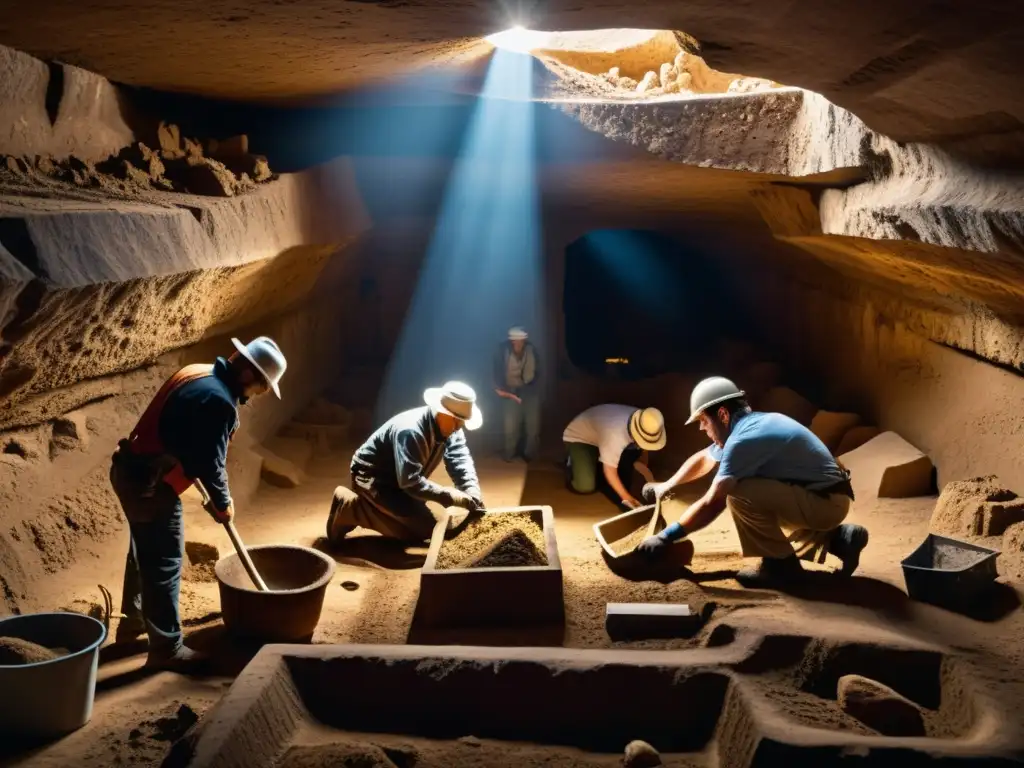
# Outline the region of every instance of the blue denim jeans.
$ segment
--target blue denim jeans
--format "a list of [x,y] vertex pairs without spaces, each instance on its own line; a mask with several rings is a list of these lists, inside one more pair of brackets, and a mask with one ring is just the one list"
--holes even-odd
[[115,464],[111,470],[111,481],[129,523],[130,541],[126,562],[121,605],[127,621],[133,623],[143,620],[148,634],[151,654],[168,655],[175,653],[182,646],[182,631],[180,622],[179,599],[184,546],[183,509],[180,498],[164,483],[158,484],[155,495],[147,498],[140,495],[138,486],[123,468]]
[[506,460],[511,460],[516,456],[521,438],[523,446],[522,456],[528,462],[537,456],[540,441],[541,405],[539,395],[529,392],[519,395],[522,399],[522,405],[506,398],[502,399],[504,430],[504,442],[503,455]]

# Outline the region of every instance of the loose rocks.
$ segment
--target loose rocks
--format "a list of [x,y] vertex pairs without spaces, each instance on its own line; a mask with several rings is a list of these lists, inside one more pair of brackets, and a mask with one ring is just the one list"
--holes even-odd
[[626,746],[623,761],[624,768],[649,768],[662,765],[660,755],[656,749],[644,741],[636,740],[631,742]]

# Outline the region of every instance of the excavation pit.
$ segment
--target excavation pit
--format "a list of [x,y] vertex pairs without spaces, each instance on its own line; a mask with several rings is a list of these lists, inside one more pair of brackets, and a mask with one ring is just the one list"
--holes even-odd
[[449,533],[452,515],[448,512],[435,528],[420,579],[417,619],[424,627],[471,627],[523,625],[547,625],[560,623],[564,617],[562,571],[555,536],[553,512],[550,507],[515,507],[490,510],[482,519],[454,527],[455,535]]
[[[995,723],[987,744],[971,739],[966,731],[953,738],[906,738],[809,726],[775,701],[765,698],[758,677],[737,672],[759,644],[746,641],[722,648],[661,651],[353,645],[321,646],[268,646],[262,649],[199,728],[188,767],[219,768],[236,764],[241,749],[252,768],[305,768],[339,765],[489,766],[493,768],[551,765],[618,766],[625,745],[637,739],[650,743],[672,765],[746,766],[782,764],[805,766],[831,765],[853,750],[869,765],[960,761],[969,764],[983,754],[1001,764],[997,755],[1007,743],[1007,724]],[[697,753],[716,756],[707,763]]]

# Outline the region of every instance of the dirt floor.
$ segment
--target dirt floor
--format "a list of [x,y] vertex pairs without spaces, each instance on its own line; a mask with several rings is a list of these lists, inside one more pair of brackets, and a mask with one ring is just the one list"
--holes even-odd
[[[339,566],[329,587],[314,643],[454,643],[467,645],[562,646],[573,648],[688,648],[719,643],[735,619],[754,617],[765,634],[803,633],[810,622],[854,636],[866,626],[880,633],[934,644],[967,657],[974,683],[1005,703],[1008,712],[1021,711],[1024,650],[1024,620],[1013,585],[1000,585],[996,600],[970,619],[907,600],[899,562],[924,539],[935,499],[857,501],[849,519],[866,525],[873,535],[857,576],[841,584],[826,574],[812,574],[806,584],[788,594],[742,589],[732,577],[742,561],[728,515],[695,537],[697,555],[689,571],[677,566],[658,574],[613,574],[592,531],[593,524],[618,512],[603,495],[577,496],[565,490],[562,468],[549,460],[529,466],[484,457],[477,462],[488,507],[545,504],[554,508],[559,554],[564,569],[565,627],[460,632],[457,637],[435,638],[414,622],[419,573],[427,548],[399,547],[359,530],[334,554]],[[215,675],[193,679],[169,673],[143,674],[144,645],[104,648],[94,716],[85,728],[40,751],[11,755],[3,765],[60,766],[157,765],[169,748],[167,729],[152,725],[180,719],[183,706],[200,717],[223,693],[254,651],[231,646],[220,622],[218,589],[202,569],[192,569],[182,584],[181,609],[190,644],[216,652]],[[331,495],[352,451],[341,451],[313,460],[306,483],[292,490],[264,485],[249,508],[238,510],[237,526],[248,545],[288,543],[324,548],[323,529]],[[607,602],[685,602],[711,618],[694,638],[611,643],[603,627]],[[119,596],[125,535],[110,537],[102,552],[72,564],[66,578],[45,580],[46,598],[55,606],[87,606],[98,598],[87,590],[74,594],[61,591],[61,584],[105,584]],[[805,723],[826,720],[851,731],[864,728],[833,706],[822,708],[821,699],[763,679],[764,696]],[[222,555],[232,549],[225,532],[204,514],[192,494],[186,494],[186,539],[216,546]],[[612,765],[615,761],[565,755],[558,765]],[[479,765],[490,765],[487,745],[476,750]],[[297,752],[288,764],[313,766]],[[435,747],[424,747],[424,764],[442,764],[426,756]]]

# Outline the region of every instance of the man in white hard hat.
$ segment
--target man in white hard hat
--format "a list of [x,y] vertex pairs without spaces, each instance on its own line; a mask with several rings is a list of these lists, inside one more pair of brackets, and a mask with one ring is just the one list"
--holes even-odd
[[761,557],[758,567],[744,568],[736,575],[739,581],[750,586],[767,586],[785,583],[802,575],[801,559],[823,563],[829,551],[843,561],[839,573],[850,576],[855,570],[868,540],[868,531],[860,525],[843,524],[854,496],[847,471],[838,464],[824,444],[810,430],[784,414],[753,412],[745,399],[745,393],[727,378],[713,377],[700,382],[691,393],[689,424],[699,420],[700,427],[711,439],[713,445],[692,455],[669,481],[644,487],[644,495],[653,502],[675,486],[694,481],[718,468],[713,483],[705,495],[686,510],[677,522],[642,542],[637,550],[653,555],[666,549],[667,545],[709,525],[727,506],[733,516],[745,557]]
[[[483,512],[483,501],[475,466],[462,430],[476,430],[482,425],[482,413],[477,405],[475,391],[463,382],[449,381],[443,387],[427,389],[424,394],[425,405],[396,415],[375,431],[354,455],[350,467],[353,488],[336,487],[326,525],[328,540],[336,546],[357,526],[377,531],[385,536],[411,542],[421,542],[430,538],[437,520],[425,502],[432,501],[446,507],[460,507],[475,513]],[[443,487],[428,478],[442,461],[456,487]]]
[[211,364],[190,365],[176,372],[158,391],[127,439],[122,439],[112,458],[110,479],[129,524],[130,538],[122,598],[123,618],[115,635],[118,641],[133,640],[145,632],[150,637],[147,667],[186,670],[202,659],[183,643],[178,604],[184,542],[181,494],[199,479],[209,494],[211,503],[207,511],[220,523],[233,519],[234,511],[226,469],[227,447],[239,423],[238,406],[270,390],[280,399],[279,382],[286,369],[286,359],[274,340],[261,336],[245,345],[233,338],[234,353]]
[[[604,404],[589,408],[574,418],[564,430],[563,438],[566,448],[567,481],[571,490],[583,494],[593,493],[601,482],[617,502],[629,510],[642,505],[629,491],[634,471],[648,481],[654,480],[647,465],[649,451],[661,450],[667,444],[663,414],[657,409],[615,404]],[[599,463],[602,471],[599,478],[597,471]]]
[[521,437],[523,444],[522,457],[528,462],[537,456],[540,438],[540,382],[536,349],[528,339],[528,333],[521,327],[513,327],[508,332],[508,339],[499,346],[493,362],[493,375],[496,394],[503,400],[504,456],[506,461],[514,460]]

